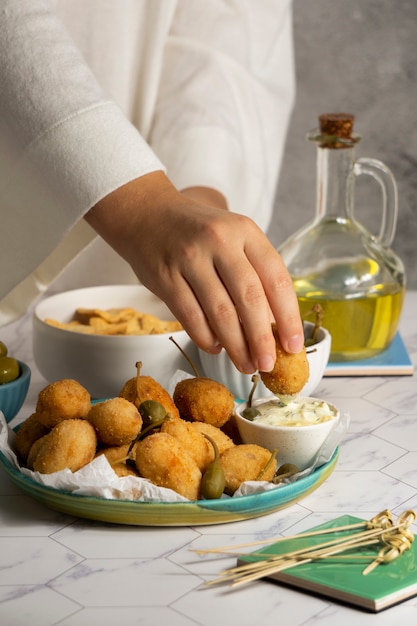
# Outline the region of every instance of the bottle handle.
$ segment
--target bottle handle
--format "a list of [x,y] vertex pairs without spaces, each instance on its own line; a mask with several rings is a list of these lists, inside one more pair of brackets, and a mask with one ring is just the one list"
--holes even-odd
[[380,230],[377,239],[386,246],[390,246],[394,238],[396,229],[398,213],[398,195],[396,181],[390,169],[382,162],[373,158],[361,157],[354,162],[354,175],[371,175],[379,184],[382,191],[382,218]]

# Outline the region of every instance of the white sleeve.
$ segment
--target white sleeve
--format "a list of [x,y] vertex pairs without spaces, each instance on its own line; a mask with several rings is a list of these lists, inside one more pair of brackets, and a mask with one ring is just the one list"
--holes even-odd
[[[0,11],[0,201],[2,240],[0,248],[0,267],[9,269],[0,280],[0,299],[39,265],[88,210],[100,199],[116,188],[141,175],[164,168],[152,150],[115,104],[103,92],[46,0],[1,0]],[[79,241],[72,237],[72,248],[65,251],[66,263],[92,235]]]
[[249,215],[265,230],[271,217],[275,192],[294,96],[294,75],[291,0],[237,0],[229,2],[214,0],[204,3],[204,11],[196,0],[179,0],[166,48],[164,65],[152,134],[150,139],[152,147],[167,167],[168,175],[180,189],[195,185],[212,186],[225,194],[232,211]]

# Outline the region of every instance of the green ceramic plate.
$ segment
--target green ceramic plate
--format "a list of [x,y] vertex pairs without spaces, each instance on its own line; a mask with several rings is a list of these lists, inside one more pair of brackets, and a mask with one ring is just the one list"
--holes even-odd
[[199,501],[181,502],[135,502],[124,500],[114,500],[73,494],[42,485],[25,476],[13,467],[4,455],[0,452],[0,464],[13,482],[23,491],[36,500],[52,509],[77,517],[119,524],[145,526],[184,526],[228,523],[262,516],[284,508],[299,501],[318,488],[333,472],[338,459],[339,449],[337,449],[330,461],[308,476],[274,490],[246,496]]

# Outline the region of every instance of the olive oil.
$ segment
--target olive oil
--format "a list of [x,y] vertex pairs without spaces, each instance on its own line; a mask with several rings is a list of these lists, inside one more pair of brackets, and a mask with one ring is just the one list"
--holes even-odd
[[384,286],[380,285],[380,291],[365,295],[339,299],[329,297],[329,293],[321,293],[315,290],[314,295],[305,289],[306,281],[294,281],[302,318],[310,320],[309,314],[314,304],[320,304],[323,310],[323,325],[330,333],[332,337],[332,343],[330,361],[345,361],[365,359],[376,355],[388,347],[395,335],[398,326],[404,298],[404,288],[394,284],[391,290]]

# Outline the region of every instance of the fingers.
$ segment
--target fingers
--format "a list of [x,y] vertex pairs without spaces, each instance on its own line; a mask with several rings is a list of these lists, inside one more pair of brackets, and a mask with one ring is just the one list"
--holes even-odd
[[[224,257],[217,258],[217,268],[224,284],[234,304],[250,357],[250,361],[241,365],[242,370],[251,372],[255,370],[268,371],[273,367],[276,358],[275,343],[271,330],[271,313],[279,328],[280,340],[284,349],[289,352],[300,352],[304,343],[303,329],[297,300],[291,278],[281,258],[263,234],[253,232],[245,248],[245,255],[240,257],[233,265],[223,262]],[[233,345],[229,349],[225,346],[233,360],[240,357],[234,353]],[[229,336],[225,340],[236,340],[236,336]]]
[[[251,373],[257,370],[268,371],[272,369],[276,358],[275,343],[271,329],[271,320],[275,319],[280,330],[280,339],[284,348],[290,352],[299,352],[304,344],[303,332],[298,305],[291,279],[279,255],[261,232],[250,225],[250,236],[245,243],[238,237],[220,237],[211,248],[207,245],[189,256],[181,271],[182,284],[177,281],[175,289],[176,295],[175,312],[194,341],[204,350],[215,353],[223,345],[239,371]],[[216,252],[209,254],[209,248]]]
[[264,245],[262,255],[259,255],[258,251],[250,242],[246,248],[246,253],[255,271],[262,282],[266,297],[271,308],[272,315],[278,326],[281,345],[287,353],[297,353],[302,350],[304,343],[304,332],[297,298],[291,277],[285,265],[277,251],[270,245]]

